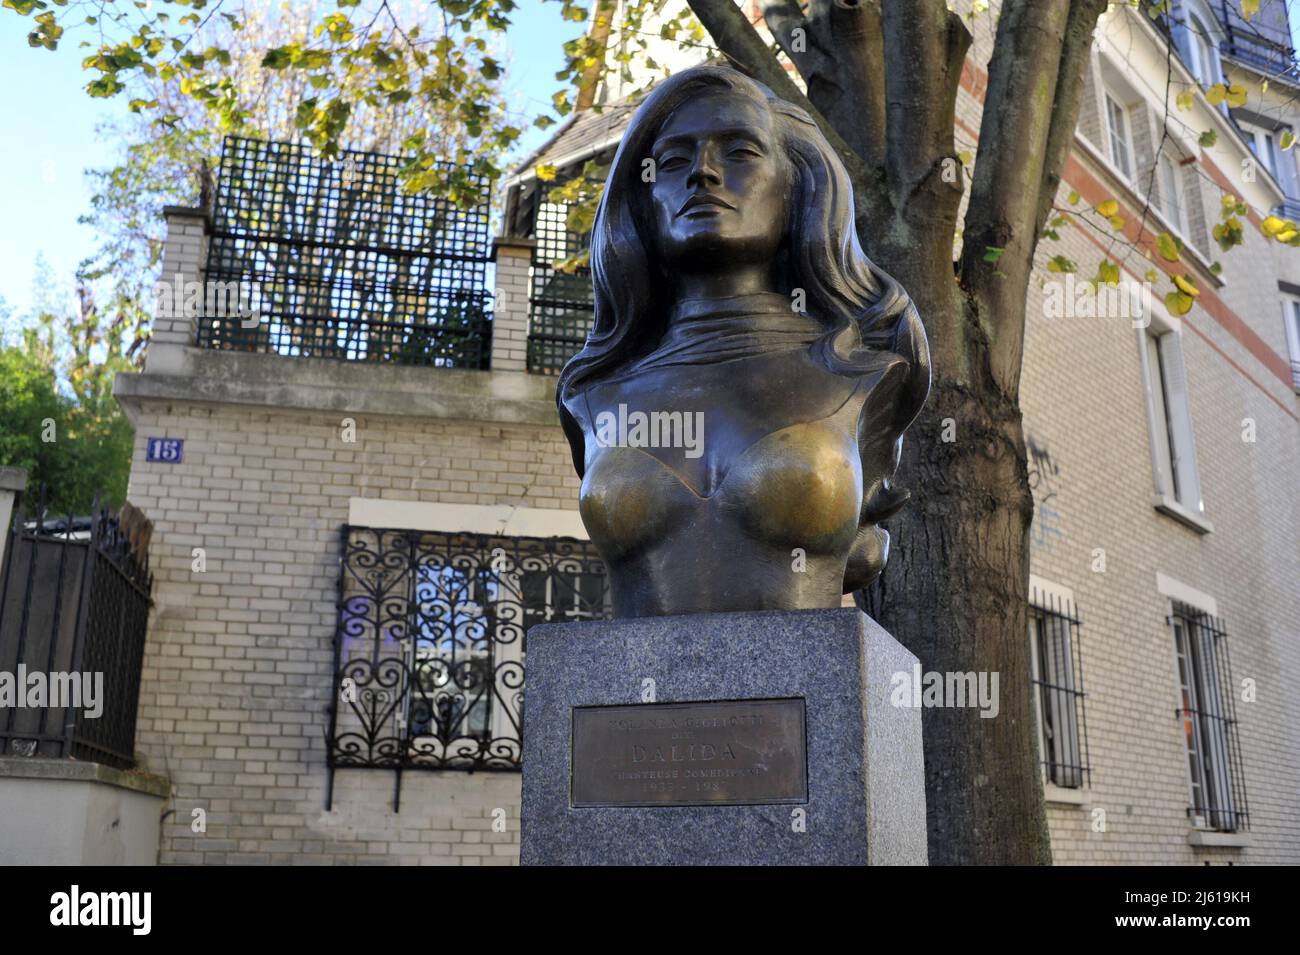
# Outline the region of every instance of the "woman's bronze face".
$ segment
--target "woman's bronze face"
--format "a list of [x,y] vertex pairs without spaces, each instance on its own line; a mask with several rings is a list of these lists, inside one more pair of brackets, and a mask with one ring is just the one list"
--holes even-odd
[[778,147],[768,108],[732,91],[699,96],[677,109],[659,132],[652,147],[655,170],[652,197],[657,242],[665,263],[686,271],[772,262],[779,248],[786,223],[788,176],[777,154]]

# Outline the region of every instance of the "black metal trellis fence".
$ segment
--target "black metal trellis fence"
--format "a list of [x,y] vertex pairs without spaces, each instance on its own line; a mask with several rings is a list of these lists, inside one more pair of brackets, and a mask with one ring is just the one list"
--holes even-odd
[[490,182],[461,169],[478,190],[480,201],[466,209],[445,198],[405,193],[401,183],[402,157],[347,150],[336,160],[325,160],[301,145],[228,137],[223,146],[206,261],[205,282],[205,303],[218,300],[224,307],[207,309],[197,321],[197,345],[210,348],[265,352],[288,356],[478,369],[489,368],[492,312],[488,285]]
[[[0,755],[34,757],[75,757],[127,769],[133,765],[137,707],[152,583],[147,563],[148,523],[130,507],[119,517],[96,505],[90,517],[47,520],[43,501],[32,518],[18,507],[6,538],[3,571],[0,575],[0,671],[14,676],[16,692],[24,695],[23,704],[0,708]],[[43,685],[44,700],[33,691]]]
[[327,742],[331,794],[334,770],[341,768],[388,769],[398,773],[394,805],[398,806],[402,770],[516,770],[520,768],[527,630],[535,623],[591,619],[610,615],[606,567],[588,542],[564,538],[512,538],[473,534],[349,527],[343,528],[332,704]]
[[530,330],[528,339],[527,366],[529,371],[557,375],[567,360],[583,346],[593,320],[593,292],[590,271],[586,267],[567,272],[557,270],[553,264],[582,252],[588,238],[569,231],[566,225],[567,205],[539,198],[534,217],[533,237],[536,241],[530,297]]

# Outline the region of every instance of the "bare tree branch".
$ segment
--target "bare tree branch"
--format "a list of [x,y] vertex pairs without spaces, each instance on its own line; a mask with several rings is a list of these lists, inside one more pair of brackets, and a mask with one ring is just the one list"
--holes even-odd
[[881,6],[883,34],[890,39],[883,46],[885,83],[886,165],[896,207],[907,203],[912,195],[934,172],[940,159],[953,156],[953,121],[961,71],[971,38],[960,18],[948,10],[943,0],[886,0]]
[[[764,20],[783,51],[790,58],[806,81],[815,73],[827,73],[828,58],[811,37],[811,27],[797,3],[792,0],[766,0],[763,9]],[[802,37],[794,31],[803,30]]]
[[1018,392],[1023,342],[1023,306],[1041,218],[1050,212],[1050,198],[1045,205],[1041,194],[1049,185],[1053,193],[1072,140],[1079,100],[1078,84],[1079,74],[1074,72],[1087,56],[1086,42],[1106,2],[1099,0],[1044,3],[1039,0],[1005,0],[1001,9],[981,126],[981,133],[963,238],[961,280],[988,348],[988,369],[1002,392],[1012,399]]

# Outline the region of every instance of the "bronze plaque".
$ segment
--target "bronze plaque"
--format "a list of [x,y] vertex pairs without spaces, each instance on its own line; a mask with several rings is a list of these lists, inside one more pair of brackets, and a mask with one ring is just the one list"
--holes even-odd
[[579,707],[572,708],[571,803],[573,807],[632,807],[803,803],[807,801],[807,771],[804,698]]

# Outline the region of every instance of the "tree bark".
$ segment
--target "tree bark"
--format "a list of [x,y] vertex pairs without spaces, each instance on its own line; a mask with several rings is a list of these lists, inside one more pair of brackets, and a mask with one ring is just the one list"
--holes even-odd
[[[998,716],[985,718],[977,706],[922,709],[931,864],[1045,864],[1051,857],[1037,752],[1027,628],[1028,548],[1032,507],[1018,394],[1028,283],[1038,236],[1073,142],[1083,68],[1104,0],[1004,0],[1000,13],[965,224],[962,262],[955,264],[953,243],[963,184],[946,174],[954,168],[953,127],[958,85],[970,37],[942,0],[810,0],[806,12],[790,0],[768,0],[768,23],[808,86],[794,101],[812,110],[838,151],[852,150],[859,236],[871,257],[903,284],[916,302],[930,338],[934,377],[930,403],[905,437],[898,482],[914,490],[913,500],[889,523],[895,546],[884,575],[858,602],[917,656],[925,671],[998,675]],[[787,97],[790,83],[781,65],[731,0],[689,0],[691,7],[731,61]],[[794,30],[804,29],[808,43],[796,51]],[[996,262],[985,259],[988,245],[1004,250]]]

